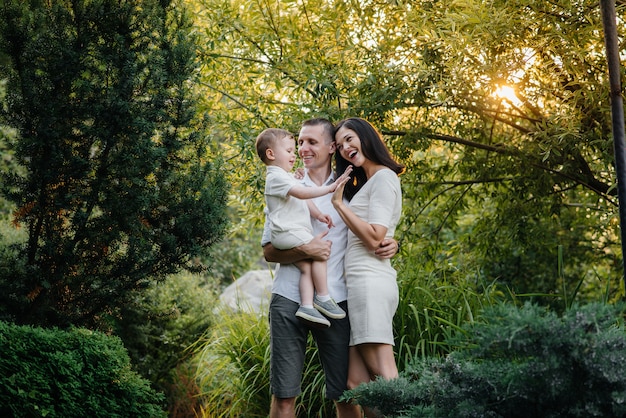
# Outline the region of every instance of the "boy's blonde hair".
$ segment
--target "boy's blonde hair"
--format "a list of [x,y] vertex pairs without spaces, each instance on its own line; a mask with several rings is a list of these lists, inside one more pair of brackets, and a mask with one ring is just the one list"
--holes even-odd
[[256,139],[256,149],[259,156],[263,163],[268,164],[267,154],[267,150],[271,148],[278,140],[285,137],[294,138],[293,134],[287,130],[276,128],[267,128],[258,135]]

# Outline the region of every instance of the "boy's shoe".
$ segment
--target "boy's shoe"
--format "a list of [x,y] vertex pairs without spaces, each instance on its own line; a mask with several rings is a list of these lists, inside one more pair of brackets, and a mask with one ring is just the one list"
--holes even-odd
[[336,302],[332,298],[327,301],[321,301],[316,294],[313,300],[313,306],[319,311],[328,317],[334,319],[341,319],[345,318],[346,314],[344,310],[336,304]]
[[295,315],[301,320],[310,325],[317,328],[325,328],[330,327],[330,322],[322,315],[315,309],[306,307],[300,306]]

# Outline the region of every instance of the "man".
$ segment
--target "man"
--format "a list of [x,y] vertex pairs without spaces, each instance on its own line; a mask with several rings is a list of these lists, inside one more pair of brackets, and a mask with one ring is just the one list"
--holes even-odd
[[[338,418],[361,418],[361,412],[359,406],[337,401],[347,387],[349,340],[350,332],[349,319],[329,319],[331,326],[325,329],[313,329],[300,322],[295,315],[300,303],[299,280],[300,272],[292,263],[305,259],[326,260],[328,264],[327,271],[328,286],[331,297],[347,312],[347,292],[343,270],[343,262],[347,241],[347,228],[332,206],[331,199],[332,193],[313,200],[321,211],[332,216],[334,227],[329,230],[326,224],[312,220],[315,237],[310,243],[288,250],[276,250],[269,241],[269,229],[266,221],[262,242],[265,260],[280,263],[273,284],[269,313],[270,329],[271,373],[270,383],[272,394],[270,418],[295,418],[295,399],[301,392],[301,382],[308,332],[311,331],[316,342],[326,381],[326,397],[335,401]],[[298,139],[298,151],[305,168],[304,184],[309,186],[329,184],[336,179],[332,169],[332,159],[335,152],[334,127],[330,121],[320,118],[304,121]],[[396,240],[388,239],[376,253],[381,257],[390,258],[398,251]]]

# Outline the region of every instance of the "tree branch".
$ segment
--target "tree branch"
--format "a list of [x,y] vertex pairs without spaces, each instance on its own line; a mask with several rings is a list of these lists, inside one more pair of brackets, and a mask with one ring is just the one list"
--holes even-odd
[[[586,174],[584,179],[572,175],[552,168],[542,163],[537,161],[532,157],[513,147],[500,144],[491,145],[443,134],[422,134],[421,135],[434,140],[460,144],[469,147],[514,157],[520,159],[534,167],[574,182],[592,191],[605,199],[614,206],[618,204],[609,197],[615,195],[616,191],[610,186],[594,177],[589,170],[582,169],[582,175]],[[383,134],[393,136],[403,136],[407,134],[405,131],[384,131]]]

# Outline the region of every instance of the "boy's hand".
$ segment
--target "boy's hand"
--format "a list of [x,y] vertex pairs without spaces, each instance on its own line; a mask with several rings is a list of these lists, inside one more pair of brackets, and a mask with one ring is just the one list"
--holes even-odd
[[332,217],[330,215],[326,214],[320,214],[317,219],[319,221],[326,224],[328,227],[329,228],[333,227],[334,225],[332,221]]

